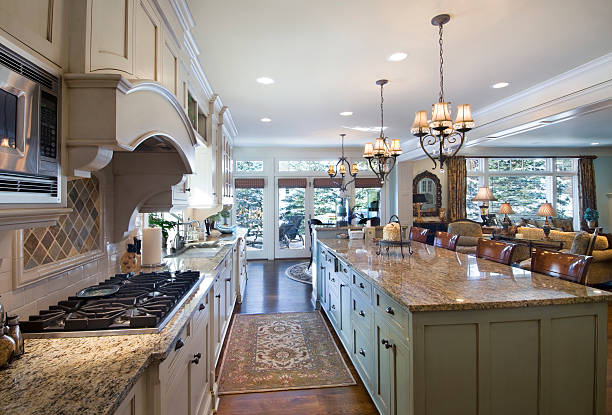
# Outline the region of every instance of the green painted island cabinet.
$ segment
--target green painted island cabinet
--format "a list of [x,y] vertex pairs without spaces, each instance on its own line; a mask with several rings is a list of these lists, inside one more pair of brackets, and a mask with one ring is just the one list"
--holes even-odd
[[427,245],[413,243],[413,255],[376,255],[377,246],[362,241],[316,238],[315,231],[313,285],[317,304],[327,316],[380,413],[386,415],[512,415],[520,414],[577,415],[606,414],[607,305],[612,296],[605,292]]

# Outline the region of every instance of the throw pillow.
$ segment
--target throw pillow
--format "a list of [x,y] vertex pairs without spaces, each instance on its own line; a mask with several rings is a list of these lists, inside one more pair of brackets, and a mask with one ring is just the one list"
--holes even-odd
[[582,231],[577,233],[573,240],[570,250],[570,254],[581,255],[585,255],[587,251],[591,236],[591,235],[586,232]]

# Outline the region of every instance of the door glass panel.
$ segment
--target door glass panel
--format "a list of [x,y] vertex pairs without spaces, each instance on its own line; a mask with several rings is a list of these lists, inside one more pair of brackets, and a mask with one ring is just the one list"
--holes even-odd
[[246,241],[247,245],[247,250],[251,251],[263,249],[263,207],[264,189],[260,188],[239,188],[235,190],[236,210],[236,218],[238,226],[247,229]]
[[305,190],[304,188],[278,188],[279,226],[279,245],[280,249],[305,249]]
[[367,219],[376,217],[380,217],[380,196],[381,188],[355,188],[355,204],[354,213],[357,215],[358,219],[365,218]]
[[339,189],[335,188],[314,188],[314,213],[313,218],[321,220],[324,224],[335,225],[336,223],[336,211],[339,194]]

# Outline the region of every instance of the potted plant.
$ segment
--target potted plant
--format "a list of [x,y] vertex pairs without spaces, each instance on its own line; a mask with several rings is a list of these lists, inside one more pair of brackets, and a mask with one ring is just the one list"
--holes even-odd
[[160,227],[162,231],[162,246],[165,247],[167,243],[168,235],[168,230],[175,228],[177,226],[177,222],[167,220],[163,219],[163,215],[149,214],[149,227]]
[[599,217],[599,215],[598,211],[590,208],[585,209],[584,217],[585,221],[586,221],[589,228],[592,229],[596,227],[597,221]]

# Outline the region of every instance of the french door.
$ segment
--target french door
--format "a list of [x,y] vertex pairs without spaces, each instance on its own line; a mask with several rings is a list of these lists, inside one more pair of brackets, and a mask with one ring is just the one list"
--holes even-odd
[[330,179],[310,178],[278,178],[276,187],[275,244],[275,258],[305,258],[310,256],[311,242],[308,226],[308,220],[312,218],[320,219],[323,224],[336,225],[339,189],[330,187],[326,182]]

